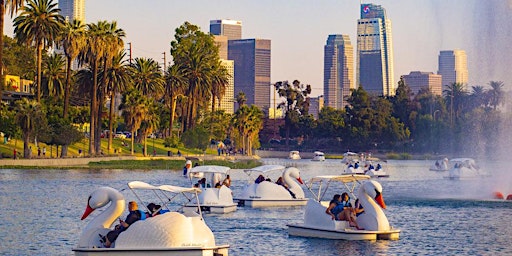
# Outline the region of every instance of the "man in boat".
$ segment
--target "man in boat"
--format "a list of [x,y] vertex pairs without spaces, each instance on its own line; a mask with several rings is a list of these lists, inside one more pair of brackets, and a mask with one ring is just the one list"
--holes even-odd
[[111,246],[115,241],[119,235],[121,233],[127,229],[130,225],[139,220],[144,220],[146,217],[146,213],[138,209],[138,204],[134,201],[130,201],[128,207],[129,211],[128,215],[124,221],[120,219],[119,218],[120,223],[118,227],[113,230],[109,232],[108,232],[106,236],[101,236],[100,234],[101,240],[106,248],[110,248]]

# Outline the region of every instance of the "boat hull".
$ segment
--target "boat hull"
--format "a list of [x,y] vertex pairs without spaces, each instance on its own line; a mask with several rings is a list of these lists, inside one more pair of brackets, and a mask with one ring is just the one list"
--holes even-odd
[[238,201],[238,206],[244,206],[256,208],[263,207],[278,207],[299,206],[307,205],[308,199],[301,199],[279,200],[275,200],[255,199],[236,199],[234,200]]
[[377,231],[357,230],[353,229],[333,230],[310,227],[298,224],[288,224],[288,232],[290,236],[312,237],[319,238],[341,240],[398,240],[399,238],[400,230],[394,229],[387,231]]
[[[234,204],[230,205],[210,205],[212,206],[206,205],[201,205],[201,211],[204,213],[216,213],[221,214],[233,212],[237,210],[237,204]],[[194,205],[195,206],[184,206],[184,211],[190,211],[197,212],[198,210],[198,206]]]
[[99,248],[74,248],[75,256],[98,256],[102,255],[117,256],[125,256],[129,255],[138,256],[147,256],[145,255],[156,256],[164,255],[167,256],[173,255],[180,256],[211,256],[216,255],[223,256],[227,256],[228,254],[229,245],[219,245],[221,246],[207,247],[184,247],[168,248],[146,249],[135,249]]

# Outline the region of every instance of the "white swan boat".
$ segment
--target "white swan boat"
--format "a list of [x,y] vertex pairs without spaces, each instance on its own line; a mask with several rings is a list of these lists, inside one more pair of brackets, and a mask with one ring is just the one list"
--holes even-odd
[[364,168],[363,161],[359,156],[357,153],[351,152],[347,152],[342,155],[344,156],[341,162],[345,164],[343,169],[342,174],[364,174],[365,172]]
[[[91,193],[88,200],[86,209],[83,215],[82,220],[88,217],[95,209],[107,207],[92,219],[82,232],[77,247],[73,249],[76,256],[117,255],[196,255],[200,256],[215,255],[228,255],[229,245],[216,245],[214,235],[202,218],[201,214],[194,213],[185,215],[177,212],[167,212],[135,222],[125,231],[120,234],[111,248],[103,248],[100,237],[105,235],[111,230],[110,228],[127,208],[124,197],[119,191],[110,187],[101,187]],[[181,194],[192,193],[197,197],[198,188],[185,188],[168,185],[154,186],[141,181],[128,182],[128,186],[135,194],[135,190],[151,190],[161,198],[170,200]],[[167,205],[163,204],[169,210]]]
[[[288,232],[290,236],[316,237],[318,238],[348,240],[394,240],[399,239],[400,230],[390,226],[386,216],[383,211],[386,207],[382,195],[382,188],[381,184],[374,180],[368,180],[372,177],[366,175],[348,174],[344,175],[318,176],[311,179],[307,186],[310,191],[315,195],[316,199],[310,199],[306,206],[303,223],[297,224],[288,224]],[[356,220],[358,225],[365,230],[359,230],[351,227],[347,221],[332,220],[331,216],[325,213],[329,202],[322,202],[322,196],[324,196],[331,183],[342,183],[348,191],[354,196],[353,192],[359,182],[363,182],[357,193],[357,197],[365,210]],[[313,183],[318,187],[318,196],[313,191]]]
[[[273,207],[296,206],[306,205],[308,199],[304,197],[304,192],[299,183],[304,184],[300,176],[300,171],[294,167],[287,167],[279,165],[263,165],[243,171],[250,177],[249,183],[240,196],[235,198],[239,206],[260,207]],[[275,183],[276,179],[272,181],[266,180],[270,172],[282,172],[282,180],[287,187]],[[255,174],[260,176],[265,179],[258,183],[255,182]]]
[[293,150],[295,151],[290,151],[289,153],[289,157],[287,158],[294,160],[300,160],[301,158],[299,151],[297,151]]
[[448,167],[449,161],[447,158],[445,158],[440,161],[438,160],[431,166],[430,166],[429,170],[432,171],[448,171],[449,169],[449,165]]
[[450,168],[448,174],[445,178],[452,179],[466,179],[477,178],[482,177],[487,175],[476,163],[474,159],[470,158],[456,158],[450,160],[449,163]]
[[365,174],[371,177],[377,177],[375,178],[385,177],[389,177],[389,174],[387,174],[380,163],[378,163],[375,167],[371,161],[368,161],[368,162],[367,166],[364,167],[368,168],[365,170]]
[[209,165],[205,166],[196,166],[189,171],[192,175],[195,173],[203,173],[204,177],[206,180],[205,188],[201,188],[201,192],[198,196],[199,203],[198,204],[194,198],[189,204],[184,205],[184,211],[197,211],[199,206],[203,212],[214,213],[227,213],[236,211],[237,207],[237,204],[233,202],[232,190],[224,184],[217,188],[216,183],[221,184],[228,174],[230,168],[225,166]]
[[315,151],[314,154],[314,158],[313,156],[312,161],[325,161],[325,154],[323,152],[319,151]]

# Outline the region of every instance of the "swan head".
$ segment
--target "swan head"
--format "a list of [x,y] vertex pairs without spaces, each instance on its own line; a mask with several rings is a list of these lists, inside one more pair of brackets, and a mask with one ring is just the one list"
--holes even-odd
[[362,187],[363,191],[369,196],[375,200],[375,201],[381,208],[386,209],[386,206],[384,200],[382,196],[382,185],[376,181],[371,180],[366,182],[362,185]]
[[108,187],[102,187],[92,192],[88,198],[88,200],[87,205],[82,217],[81,216],[81,220],[83,220],[89,216],[94,210],[102,207],[106,205],[110,202],[114,200],[122,199],[122,195],[116,190],[112,188]]
[[304,184],[303,181],[300,176],[300,170],[294,167],[288,167],[285,171],[283,176],[287,175],[286,174],[290,177],[295,178],[300,184]]

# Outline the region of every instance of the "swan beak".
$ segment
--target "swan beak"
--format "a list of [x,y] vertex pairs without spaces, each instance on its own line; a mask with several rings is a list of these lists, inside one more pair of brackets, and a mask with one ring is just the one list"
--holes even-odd
[[302,179],[300,177],[298,178],[297,179],[300,184],[304,184]]
[[87,207],[83,214],[83,217],[82,215],[81,220],[84,220],[88,215],[94,211],[93,207],[92,209],[88,204]]
[[382,207],[380,208],[386,209],[386,207],[385,203],[381,194],[380,193],[375,197],[375,201]]

